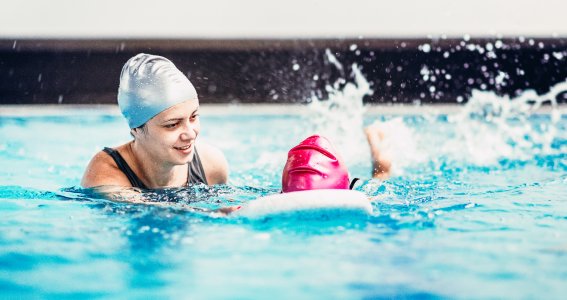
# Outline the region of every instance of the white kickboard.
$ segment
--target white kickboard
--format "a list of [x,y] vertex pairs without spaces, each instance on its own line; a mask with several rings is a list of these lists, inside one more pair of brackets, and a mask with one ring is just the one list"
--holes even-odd
[[233,214],[252,218],[275,214],[296,213],[294,212],[325,210],[336,210],[355,211],[359,213],[372,214],[372,207],[368,198],[364,193],[358,191],[331,189],[325,189],[321,190],[315,190],[295,192],[276,194],[258,198],[243,205],[244,206]]

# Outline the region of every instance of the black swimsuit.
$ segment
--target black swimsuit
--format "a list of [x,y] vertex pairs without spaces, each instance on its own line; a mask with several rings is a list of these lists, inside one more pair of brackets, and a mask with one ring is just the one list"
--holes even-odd
[[[102,150],[113,158],[117,165],[120,170],[126,175],[133,187],[144,189],[148,189],[145,185],[133,171],[124,159],[119,152],[111,148],[106,147]],[[195,147],[195,152],[194,156],[192,160],[189,164],[188,171],[188,179],[187,184],[197,184],[201,183],[208,184],[206,178],[205,174],[200,158]]]

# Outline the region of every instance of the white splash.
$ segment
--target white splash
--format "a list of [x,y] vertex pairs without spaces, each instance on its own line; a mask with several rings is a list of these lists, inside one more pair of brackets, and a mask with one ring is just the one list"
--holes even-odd
[[[527,90],[517,97],[499,96],[492,92],[473,90],[471,98],[458,114],[448,116],[448,124],[436,124],[435,118],[425,115],[426,124],[421,124],[419,129],[405,123],[404,118],[400,117],[383,122],[377,122],[371,126],[377,126],[385,135],[379,146],[381,152],[392,161],[391,172],[393,176],[404,174],[404,169],[429,161],[437,161],[442,157],[475,165],[495,165],[502,159],[513,159],[528,160],[539,154],[551,154],[558,151],[566,151],[565,147],[553,150],[551,146],[558,133],[557,127],[561,116],[557,106],[557,95],[567,91],[567,81],[552,86],[549,92],[541,96],[532,90]],[[367,163],[370,156],[367,142],[363,131],[365,108],[363,104],[363,96],[372,95],[373,91],[357,64],[352,64],[353,83],[346,78],[340,78],[331,85],[325,86],[329,97],[323,100],[313,95],[305,116],[313,127],[305,134],[320,134],[329,138],[344,156],[348,164]],[[551,104],[551,121],[536,124],[528,119],[546,103]],[[345,76],[343,66],[328,49],[326,53],[328,60]],[[500,84],[505,85],[508,73],[499,72]],[[421,75],[428,75],[429,70],[423,69]],[[461,96],[458,102],[464,101]]]
[[[449,122],[453,124],[452,129],[454,138],[444,144],[441,153],[457,159],[480,165],[491,165],[497,163],[499,159],[529,159],[538,154],[549,154],[553,153],[551,145],[557,133],[557,124],[560,118],[556,98],[561,93],[567,91],[567,81],[554,85],[547,94],[541,95],[532,90],[525,91],[520,95],[512,99],[508,96],[499,96],[492,92],[473,90],[471,97],[460,113],[449,117]],[[534,127],[527,119],[545,103],[551,103],[551,121]]]
[[[338,79],[333,85],[327,85],[326,88],[328,95],[328,99],[320,99],[314,95],[310,99],[309,109],[306,115],[312,125],[311,133],[315,134],[320,134],[329,138],[342,154],[348,163],[356,162],[363,158],[367,162],[369,152],[363,131],[363,120],[365,109],[363,102],[363,97],[367,95],[372,95],[373,91],[357,64],[352,64],[352,75],[354,78],[354,82],[347,82],[347,79],[343,78]],[[329,61],[342,71],[343,66],[327,48],[326,54]]]
[[335,66],[338,70],[343,71],[343,67],[342,65],[332,53],[330,50],[331,49],[326,49],[325,52],[326,55],[328,60]]

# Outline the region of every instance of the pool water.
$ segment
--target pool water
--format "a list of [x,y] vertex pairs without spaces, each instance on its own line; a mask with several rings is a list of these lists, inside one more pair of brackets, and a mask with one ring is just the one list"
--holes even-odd
[[[93,154],[106,146],[116,146],[130,139],[126,123],[119,115],[90,110],[55,116],[0,116],[0,276],[1,298],[26,297],[55,298],[72,297],[232,299],[364,298],[562,298],[567,291],[567,117],[547,114],[497,114],[484,108],[467,106],[457,115],[366,115],[355,118],[321,121],[321,108],[306,109],[304,114],[274,115],[249,114],[203,115],[201,138],[223,149],[232,170],[229,185],[212,187],[199,186],[155,192],[149,195],[164,206],[111,202],[78,187],[84,168]],[[217,217],[206,210],[245,203],[260,196],[278,192],[287,150],[315,131],[327,135],[345,156],[352,177],[367,178],[359,188],[372,199],[373,215],[270,216],[258,219]],[[387,133],[383,150],[394,162],[394,176],[383,182],[368,179],[371,171],[370,156],[361,128],[379,120]]]

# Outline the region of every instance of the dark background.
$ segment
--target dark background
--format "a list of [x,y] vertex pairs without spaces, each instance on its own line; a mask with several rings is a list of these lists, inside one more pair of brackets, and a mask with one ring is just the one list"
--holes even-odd
[[[325,98],[325,85],[334,83],[340,76],[352,82],[352,63],[360,65],[375,94],[364,98],[366,103],[446,103],[465,102],[473,89],[493,90],[500,95],[514,96],[526,89],[534,89],[540,94],[548,91],[552,85],[567,80],[567,39],[494,38],[469,40],[455,39],[426,39],[246,40],[0,40],[0,104],[86,104],[115,103],[121,67],[130,57],[140,52],[162,55],[173,61],[190,79],[196,87],[202,103],[279,103],[306,102],[314,94]],[[330,50],[345,67],[342,73],[327,59],[326,49]],[[557,100],[561,103],[567,102],[567,94],[561,94]],[[299,70],[292,68],[297,63]],[[503,82],[496,80],[499,75]]]

